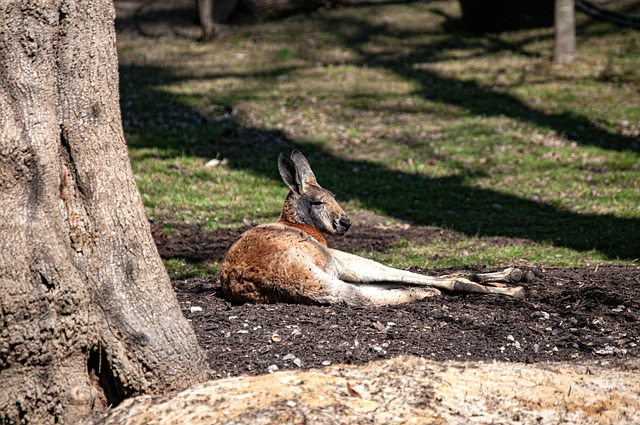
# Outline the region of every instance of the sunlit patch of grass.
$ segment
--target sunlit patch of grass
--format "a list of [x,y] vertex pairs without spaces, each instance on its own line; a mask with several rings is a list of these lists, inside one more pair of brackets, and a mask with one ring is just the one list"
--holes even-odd
[[219,268],[218,264],[211,262],[201,262],[197,263],[186,261],[180,258],[173,258],[171,259],[165,259],[164,264],[171,279],[186,279],[196,277],[215,275],[218,273]]
[[[134,174],[151,222],[166,226],[177,225],[199,226],[205,230],[212,230],[246,221],[256,223],[273,220],[279,214],[286,191],[284,187],[274,184],[273,180],[251,171],[234,171],[228,162],[212,167],[206,165],[211,158],[189,155],[169,149],[131,147],[130,152]],[[130,144],[136,136],[130,136]]]
[[397,268],[405,269],[414,266],[425,268],[447,268],[458,267],[470,264],[481,265],[488,267],[505,267],[512,266],[516,267],[573,266],[590,267],[607,264],[635,264],[635,262],[609,259],[593,251],[586,254],[575,250],[544,244],[532,244],[526,241],[519,241],[512,244],[505,245],[486,238],[465,238],[454,242],[446,241],[439,241],[426,245],[419,245],[411,241],[399,242],[397,247],[384,251],[374,251],[368,250],[355,252],[358,254]]
[[[411,240],[391,251],[367,253],[398,266],[450,266],[469,262],[497,266],[508,264],[576,265],[637,261],[640,212],[640,37],[636,32],[593,22],[579,14],[577,62],[563,67],[551,65],[552,29],[546,28],[481,36],[464,31],[457,1],[434,1],[329,10],[254,26],[228,27],[213,44],[196,43],[186,37],[130,38],[120,43],[122,111],[133,168],[150,219],[168,231],[174,226],[199,226],[207,230],[276,220],[287,191],[276,171],[277,153],[297,148],[308,154],[320,183],[334,192],[349,211],[374,213],[388,222],[402,222],[417,226],[441,226],[458,233],[463,242],[423,244]],[[506,246],[486,242],[491,237],[513,238],[514,243]],[[227,162],[214,167],[205,166],[214,157]]]

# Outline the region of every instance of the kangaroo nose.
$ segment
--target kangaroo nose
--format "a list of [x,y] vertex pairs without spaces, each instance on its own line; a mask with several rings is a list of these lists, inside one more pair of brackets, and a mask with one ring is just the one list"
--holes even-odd
[[340,226],[344,228],[346,232],[351,226],[351,221],[349,217],[348,216],[344,216],[340,218],[339,222]]

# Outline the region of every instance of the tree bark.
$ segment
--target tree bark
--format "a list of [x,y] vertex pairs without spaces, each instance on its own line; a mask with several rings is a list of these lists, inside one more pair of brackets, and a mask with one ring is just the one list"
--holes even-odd
[[216,37],[217,33],[217,29],[216,24],[213,17],[213,0],[197,0],[200,24],[202,31],[202,40],[206,42],[212,41]]
[[554,26],[555,30],[554,51],[553,62],[557,64],[569,64],[574,60],[576,52],[575,19],[575,11],[574,0],[555,0],[555,11]]
[[165,270],[155,248],[129,163],[120,117],[114,23],[115,13],[111,0],[84,2],[77,0],[5,0],[0,5],[0,419],[1,423],[73,423],[90,411],[117,404],[128,396],[181,388],[209,377],[205,359],[191,328],[182,315]]

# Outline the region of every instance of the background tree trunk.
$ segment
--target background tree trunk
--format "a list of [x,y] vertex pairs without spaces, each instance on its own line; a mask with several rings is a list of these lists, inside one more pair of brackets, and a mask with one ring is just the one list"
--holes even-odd
[[213,0],[197,0],[200,24],[202,31],[202,40],[206,42],[212,41],[216,37],[217,33],[217,29],[216,24],[213,17]]
[[557,64],[566,64],[570,63],[574,60],[576,52],[575,19],[575,11],[574,0],[555,0],[555,14],[554,23],[555,33],[553,62]]
[[208,368],[191,328],[180,311],[168,277],[155,248],[129,163],[121,124],[114,25],[115,11],[110,0],[84,2],[77,0],[48,1],[6,0],[0,3],[0,386],[0,422],[74,423],[81,415],[143,392],[160,392],[183,387],[208,378]]
[[198,11],[200,24],[202,31],[202,35],[203,41],[208,42],[214,40],[216,37],[218,32],[218,28],[217,24],[226,23],[231,15],[235,10],[240,0],[197,0]]

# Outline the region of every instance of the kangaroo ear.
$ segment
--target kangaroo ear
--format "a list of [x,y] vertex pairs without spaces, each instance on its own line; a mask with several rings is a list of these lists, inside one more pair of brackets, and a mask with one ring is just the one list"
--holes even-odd
[[291,154],[291,159],[295,165],[296,174],[296,178],[298,183],[304,191],[306,185],[311,184],[317,184],[316,178],[313,172],[309,163],[306,158],[300,151],[294,150]]
[[296,150],[294,150],[289,157],[282,153],[278,156],[278,166],[280,174],[283,180],[292,191],[297,194],[300,194],[304,192],[307,184],[317,184],[315,176],[307,160],[303,154]]
[[299,194],[301,193],[301,188],[298,183],[296,177],[296,167],[293,161],[284,153],[280,153],[278,157],[278,167],[280,175],[284,182],[294,193]]

